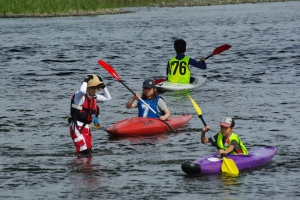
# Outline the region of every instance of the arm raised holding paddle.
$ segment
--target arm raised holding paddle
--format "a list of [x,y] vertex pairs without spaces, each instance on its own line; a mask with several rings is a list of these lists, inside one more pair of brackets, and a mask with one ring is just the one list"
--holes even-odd
[[[114,70],[112,66],[109,65],[109,64],[102,60],[98,60],[98,64],[104,68],[108,72],[119,82],[125,86],[133,95],[136,95],[136,93],[125,84],[118,75],[116,71]],[[154,110],[141,98],[138,99],[145,105],[143,106],[145,106],[152,112],[156,115],[156,117],[160,118],[160,117],[155,110]],[[170,124],[163,120],[162,122],[166,125],[174,132],[176,132],[175,130]],[[155,84],[154,81],[153,84]]]
[[[214,146],[218,148],[216,142],[215,142],[217,139],[217,135],[213,136],[213,138],[207,138],[204,134],[210,130],[210,126],[207,126],[202,129],[201,138],[201,143],[204,144],[208,143],[209,142]],[[230,145],[227,149],[228,150],[218,149],[218,153],[222,155],[231,153],[234,149],[235,146],[234,145]]]
[[213,56],[231,48],[231,46],[227,44],[222,45],[216,48],[209,56],[205,57],[203,57],[198,61],[186,55],[185,56],[186,48],[186,42],[182,39],[176,39],[174,43],[174,48],[176,52],[176,56],[170,59],[167,64],[167,68],[166,71],[168,79],[168,82],[185,84],[189,84],[191,81],[191,70],[190,72],[191,67],[189,66],[193,66],[199,69],[206,69],[207,67],[205,61],[207,59]]
[[[204,136],[205,132],[208,132],[210,136],[212,143],[215,143],[218,150],[218,152],[221,147],[218,147],[219,143],[222,143],[223,140],[220,141],[218,137],[217,142],[215,142],[216,140],[211,135],[209,131],[210,128],[207,125],[203,118],[201,109],[200,108],[197,103],[193,100],[191,96],[188,95],[188,96],[192,103],[198,115],[202,122],[205,127],[204,130],[204,134],[202,131],[201,137],[201,141],[202,143],[206,143],[209,142],[209,139]],[[235,163],[232,159],[227,159],[222,153],[223,161],[221,168],[222,172],[228,173],[234,175],[238,175],[239,173],[239,171]]]
[[141,98],[137,92],[134,97],[129,100],[126,105],[126,108],[130,109],[131,108],[138,108],[139,112],[138,116],[141,117],[147,117],[156,118],[156,116],[154,112],[149,111],[149,108],[145,106],[144,105],[139,99],[143,99],[155,112],[160,114],[159,119],[163,121],[170,117],[170,112],[166,104],[163,99],[159,96],[155,87],[155,83],[154,80],[148,79],[144,81],[143,86],[143,93]]
[[205,138],[205,133],[209,131],[210,130],[210,126],[207,126],[202,129],[201,138],[201,143],[203,144],[207,144],[205,143],[211,142],[211,144],[215,146],[217,144],[211,140],[213,139],[210,139],[206,137]]
[[178,39],[174,41],[174,47],[176,54],[176,56],[168,60],[167,67],[166,71],[168,79],[168,82],[185,84],[189,84],[191,76],[189,75],[191,74],[190,69],[190,65],[200,69],[204,69],[208,68],[206,66],[205,59],[204,57],[199,60],[201,61],[198,61],[186,55],[185,56],[186,48],[186,41],[182,39]]
[[209,126],[205,126],[202,130],[201,137],[201,142],[204,144],[210,142],[215,146],[218,148],[218,153],[221,154],[248,154],[248,152],[246,148],[243,144],[243,143],[237,135],[237,134],[233,132],[234,130],[235,120],[230,117],[224,117],[221,121],[219,125],[220,125],[220,130],[215,136],[208,138],[205,137],[205,132],[209,132],[210,128]]

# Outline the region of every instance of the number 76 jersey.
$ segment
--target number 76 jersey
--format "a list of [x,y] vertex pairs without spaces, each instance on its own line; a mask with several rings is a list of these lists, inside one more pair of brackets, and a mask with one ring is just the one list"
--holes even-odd
[[180,60],[179,60],[175,57],[170,59],[169,61],[168,76],[168,82],[179,83],[184,83],[189,84],[190,82],[190,71],[189,62],[190,58],[189,56],[185,56]]

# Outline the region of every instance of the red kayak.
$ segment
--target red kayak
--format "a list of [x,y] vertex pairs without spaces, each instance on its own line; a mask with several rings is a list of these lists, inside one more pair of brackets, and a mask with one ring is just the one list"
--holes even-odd
[[[169,132],[171,129],[164,123],[160,120],[155,118],[135,117],[131,117],[133,118],[128,118],[120,121],[105,130],[111,135],[114,136],[140,136],[151,135]],[[188,114],[184,114],[184,115],[170,117],[166,122],[172,127],[176,130],[180,127],[184,126],[191,120],[192,116],[192,115]]]

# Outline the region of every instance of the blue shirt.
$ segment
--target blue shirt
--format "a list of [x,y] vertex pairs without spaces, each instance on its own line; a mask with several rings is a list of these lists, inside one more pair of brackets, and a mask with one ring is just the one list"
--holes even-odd
[[[137,105],[139,112],[138,117],[144,117],[157,118],[156,114],[149,109],[142,101],[138,100]],[[158,101],[161,97],[160,96],[156,96],[156,98],[152,99],[144,99],[143,101],[150,107],[160,116],[163,114],[161,113],[160,113],[157,106],[158,102]]]

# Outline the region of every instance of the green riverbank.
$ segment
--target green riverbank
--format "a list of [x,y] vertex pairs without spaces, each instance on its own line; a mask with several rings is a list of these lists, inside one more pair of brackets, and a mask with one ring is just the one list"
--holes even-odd
[[177,0],[179,1],[173,0],[21,0],[0,0],[0,18],[38,17],[51,17],[74,16],[102,15],[105,14],[119,14],[128,13],[132,12],[123,8],[130,7],[148,7],[149,9],[152,7],[167,7],[200,6],[207,6],[216,5],[233,4],[252,3],[275,2],[281,2],[292,1],[290,0]]

